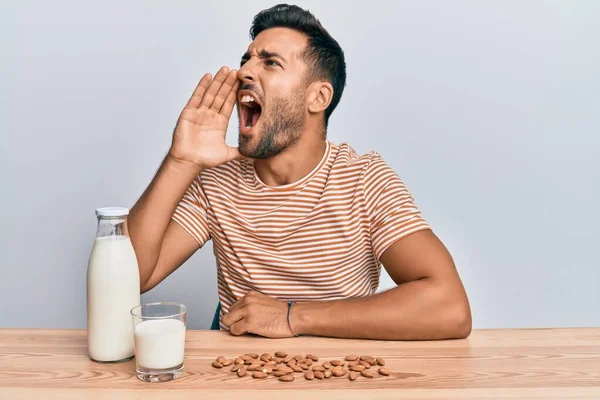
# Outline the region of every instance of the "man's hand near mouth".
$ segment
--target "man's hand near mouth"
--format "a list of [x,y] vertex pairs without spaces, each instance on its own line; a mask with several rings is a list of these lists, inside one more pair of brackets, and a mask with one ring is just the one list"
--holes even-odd
[[226,67],[222,67],[211,82],[211,74],[206,74],[202,78],[180,116],[175,129],[169,156],[174,161],[191,166],[199,172],[204,169],[212,168],[237,158],[241,158],[238,148],[226,145],[225,138],[227,128],[236,100],[237,90],[239,83],[236,70],[230,70]]

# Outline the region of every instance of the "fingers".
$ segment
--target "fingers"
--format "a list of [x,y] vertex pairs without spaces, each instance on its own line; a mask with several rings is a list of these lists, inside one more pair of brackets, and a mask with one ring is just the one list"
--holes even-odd
[[194,91],[186,106],[187,107],[191,107],[196,108],[200,105],[205,92],[210,83],[212,78],[211,74],[207,73],[202,77]]
[[220,113],[228,118],[230,117],[236,102],[237,92],[239,85],[238,74],[236,70],[230,70],[225,65],[217,73],[213,80],[211,74],[205,74],[200,81],[193,93],[186,106],[191,108],[208,107]]
[[237,322],[243,319],[244,318],[244,314],[242,310],[238,309],[239,310],[232,310],[223,316],[222,320],[221,322],[226,326],[230,327]]
[[225,101],[220,111],[221,114],[228,118],[230,117],[235,106],[237,99],[237,92],[240,82],[241,81],[237,80],[236,81]]
[[235,100],[236,90],[234,91],[233,89],[237,82],[239,82],[237,76],[237,70],[231,70],[227,76],[225,80],[219,89],[214,99],[210,108],[216,111],[219,111],[223,105],[229,98],[232,92]]
[[246,296],[244,296],[242,297],[232,304],[232,305],[229,309],[229,311],[230,313],[235,310],[241,308],[242,305]]
[[248,332],[248,327],[244,320],[243,319],[238,322],[237,322],[230,326],[230,330],[229,328],[230,333],[237,336],[242,335]]
[[222,85],[228,77],[230,71],[228,67],[224,66],[219,69],[219,70],[205,92],[199,107],[210,107],[214,100]]

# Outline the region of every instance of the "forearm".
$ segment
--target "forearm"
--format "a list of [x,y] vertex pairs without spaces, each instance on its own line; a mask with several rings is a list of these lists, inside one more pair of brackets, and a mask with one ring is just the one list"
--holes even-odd
[[428,340],[465,337],[470,333],[471,320],[468,302],[462,291],[443,283],[427,278],[405,283],[387,291],[363,298],[324,302],[299,303],[293,307],[292,320],[292,327],[300,334],[336,337],[389,340]]
[[171,218],[180,200],[187,189],[200,172],[198,169],[174,160],[167,155],[149,186],[131,210],[127,222],[129,234],[138,260],[140,275],[140,282],[142,286],[147,282],[153,272],[158,260],[162,243]]

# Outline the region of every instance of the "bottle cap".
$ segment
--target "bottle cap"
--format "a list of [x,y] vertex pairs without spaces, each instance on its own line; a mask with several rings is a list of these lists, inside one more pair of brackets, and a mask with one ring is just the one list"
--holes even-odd
[[101,217],[116,217],[127,216],[129,213],[129,209],[124,207],[101,207],[103,208],[98,208],[95,210],[96,214],[96,216]]

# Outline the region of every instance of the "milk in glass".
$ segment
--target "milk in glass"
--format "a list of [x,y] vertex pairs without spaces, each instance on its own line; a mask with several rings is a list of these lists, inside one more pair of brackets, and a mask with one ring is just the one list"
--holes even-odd
[[139,305],[131,310],[132,322],[134,329],[136,368],[136,375],[140,380],[148,382],[164,382],[176,379],[182,375],[184,370],[184,362],[185,340],[187,317],[187,309],[183,304],[171,302],[158,302]]
[[179,366],[183,363],[184,359],[185,335],[186,329],[184,323],[177,319],[165,319],[161,320],[146,320],[136,325],[134,334],[136,355],[136,362],[139,366],[150,369],[166,369]]

